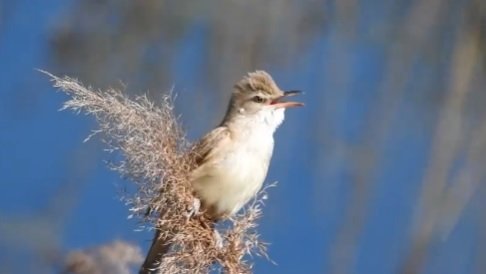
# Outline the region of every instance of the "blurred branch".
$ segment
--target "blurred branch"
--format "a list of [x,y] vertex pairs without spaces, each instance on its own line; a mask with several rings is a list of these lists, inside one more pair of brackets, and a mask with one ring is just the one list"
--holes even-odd
[[330,273],[344,274],[352,271],[356,254],[356,247],[364,226],[371,202],[370,198],[373,192],[377,173],[377,166],[381,161],[382,147],[388,136],[391,124],[405,91],[406,82],[410,75],[411,68],[415,59],[420,53],[429,38],[429,34],[434,31],[436,26],[441,19],[443,8],[439,0],[431,1],[416,1],[400,26],[398,32],[403,34],[397,42],[393,43],[388,50],[387,63],[384,70],[385,76],[379,88],[379,93],[368,115],[367,124],[362,143],[356,148],[351,147],[355,153],[348,153],[348,159],[354,182],[352,191],[340,229],[334,243],[333,249],[331,254]]
[[451,180],[450,185],[444,191],[443,204],[440,208],[440,213],[438,219],[440,223],[441,236],[443,240],[447,239],[451,232],[457,224],[466,207],[473,197],[480,189],[480,184],[486,174],[483,169],[483,165],[486,161],[486,115],[483,115],[483,124],[478,128],[472,129],[471,139],[468,143],[465,159],[461,168]]
[[[447,199],[447,195],[455,195],[451,192],[447,193],[448,175],[453,164],[460,143],[464,141],[462,136],[464,107],[466,100],[466,96],[470,89],[475,70],[478,53],[476,37],[470,32],[465,32],[457,35],[455,48],[450,66],[450,82],[446,98],[437,126],[426,174],[422,183],[422,189],[416,213],[416,222],[413,231],[411,247],[401,272],[407,274],[420,273],[426,261],[430,244],[436,239],[438,232],[442,210],[451,205],[445,204],[452,201]],[[478,141],[471,141],[471,149],[477,149]],[[472,157],[478,157],[473,153],[469,153],[468,160]],[[482,130],[474,138],[482,137]],[[474,162],[466,162],[473,166],[468,168],[474,168]],[[465,173],[461,176],[473,176],[469,173]],[[458,216],[449,216],[454,220]],[[462,184],[469,184],[466,180]],[[468,189],[461,189],[461,193]],[[455,191],[453,187],[450,191]],[[455,212],[447,212],[451,214]]]
[[235,77],[247,71],[270,65],[279,65],[287,63],[291,57],[301,53],[320,32],[324,19],[323,8],[320,1],[309,0],[298,4],[290,0],[272,0],[263,2],[255,0],[241,2],[235,1],[216,0],[204,2],[164,1],[155,0],[139,1],[120,0],[112,1],[83,0],[74,2],[71,11],[54,27],[51,39],[52,62],[64,71],[77,75],[83,80],[104,87],[119,79],[123,79],[137,90],[158,90],[172,80],[174,58],[180,51],[179,45],[189,36],[199,31],[204,33],[203,44],[197,50],[202,58],[201,62],[192,63],[200,72],[196,77],[202,89],[218,91],[234,82]]

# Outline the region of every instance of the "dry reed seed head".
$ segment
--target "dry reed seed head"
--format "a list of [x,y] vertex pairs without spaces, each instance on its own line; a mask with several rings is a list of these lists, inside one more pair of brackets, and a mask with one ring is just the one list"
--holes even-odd
[[[186,217],[194,203],[189,176],[190,171],[196,166],[196,155],[185,137],[177,119],[173,112],[173,105],[170,93],[166,95],[160,104],[156,105],[143,96],[131,100],[118,91],[113,89],[103,92],[84,87],[77,80],[67,77],[60,78],[45,72],[50,76],[55,86],[72,97],[64,104],[63,109],[71,109],[78,113],[82,112],[93,115],[99,123],[99,130],[103,135],[103,140],[111,152],[120,153],[123,158],[120,162],[112,163],[111,167],[137,186],[137,192],[126,195],[123,199],[130,208],[130,216],[138,218],[142,224],[158,228],[161,232],[161,236],[174,242],[171,251],[161,259],[160,273],[206,273],[211,269],[221,267],[226,273],[251,273],[251,265],[243,259],[246,254],[258,254],[266,257],[266,246],[258,240],[258,235],[254,232],[257,220],[261,214],[259,201],[249,205],[245,213],[234,216],[228,221],[231,225],[223,229],[221,234],[224,240],[224,246],[219,248],[215,240],[212,221],[205,218],[201,213],[191,218]],[[240,84],[263,90],[278,88],[269,75],[261,70],[248,75]]]

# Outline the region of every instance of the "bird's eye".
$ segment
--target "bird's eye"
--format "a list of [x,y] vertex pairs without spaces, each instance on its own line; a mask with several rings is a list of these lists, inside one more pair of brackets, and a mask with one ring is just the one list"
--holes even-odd
[[252,99],[254,102],[259,103],[263,103],[265,101],[262,97],[258,96],[254,96]]

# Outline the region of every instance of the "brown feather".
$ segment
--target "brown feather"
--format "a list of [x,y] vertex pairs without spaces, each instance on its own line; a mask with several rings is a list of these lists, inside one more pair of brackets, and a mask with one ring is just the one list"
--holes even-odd
[[271,96],[278,96],[283,94],[282,92],[273,79],[268,73],[264,71],[259,70],[257,71],[248,73],[248,75],[246,76],[235,85],[235,91],[240,93],[260,91],[265,94]]

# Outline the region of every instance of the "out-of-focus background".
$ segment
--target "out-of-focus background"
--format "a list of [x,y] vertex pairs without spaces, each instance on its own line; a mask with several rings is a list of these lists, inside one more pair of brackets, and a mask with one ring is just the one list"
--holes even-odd
[[253,258],[255,273],[486,273],[486,204],[485,200],[486,130],[486,2],[481,0],[298,1],[280,0],[256,1],[66,0],[7,0],[0,3],[0,273],[54,273],[59,271],[64,257],[68,252],[121,240],[140,246],[144,254],[153,234],[147,231],[137,232],[138,223],[127,219],[129,213],[119,198],[120,189],[130,184],[105,167],[104,161],[110,159],[99,140],[82,141],[96,126],[92,117],[57,111],[68,97],[52,89],[47,77],[34,69],[40,68],[61,76],[68,75],[99,89],[116,86],[132,96],[147,94],[155,102],[171,88],[177,95],[176,109],[191,140],[195,140],[218,123],[224,113],[233,83],[249,71],[263,69],[269,71],[283,89],[302,89],[306,108],[288,110],[286,121],[276,134],[276,148],[267,182],[280,182],[269,193],[259,231],[270,245],[269,252],[276,265],[260,258]]

